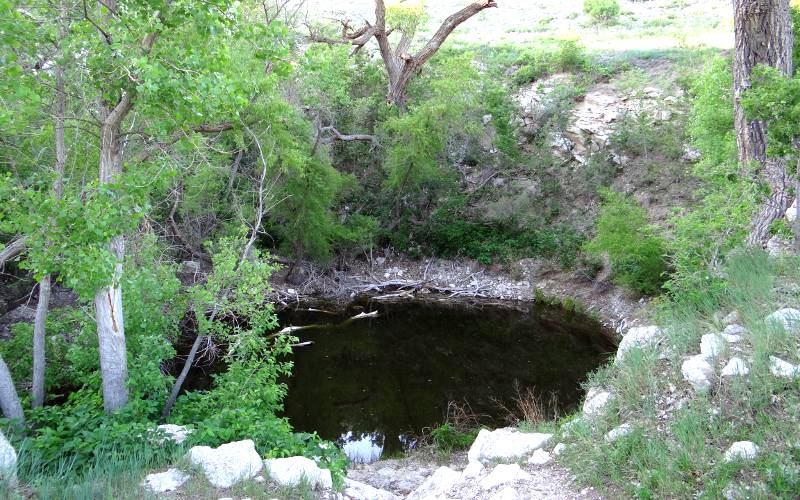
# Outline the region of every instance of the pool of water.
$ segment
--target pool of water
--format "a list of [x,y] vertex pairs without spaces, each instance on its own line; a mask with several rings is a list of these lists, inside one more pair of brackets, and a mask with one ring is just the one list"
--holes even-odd
[[[503,425],[519,393],[531,388],[545,401],[555,398],[557,409],[564,412],[578,404],[582,393],[579,383],[605,360],[614,347],[608,336],[596,322],[563,310],[549,307],[535,307],[521,311],[487,305],[456,306],[431,302],[410,302],[398,304],[363,303],[351,305],[346,313],[334,314],[304,309],[284,311],[281,315],[282,326],[317,325],[294,332],[303,342],[314,342],[308,346],[295,349],[293,376],[287,381],[289,389],[285,404],[285,414],[297,431],[316,432],[323,438],[337,441],[352,460],[371,461],[414,446],[420,433],[444,421],[449,402],[466,403],[485,425]],[[357,312],[378,312],[378,316],[349,320]]]

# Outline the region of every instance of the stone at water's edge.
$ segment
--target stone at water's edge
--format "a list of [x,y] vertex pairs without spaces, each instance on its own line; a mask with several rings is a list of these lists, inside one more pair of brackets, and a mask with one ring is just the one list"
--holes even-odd
[[195,446],[188,451],[187,457],[191,463],[200,467],[208,481],[217,488],[226,489],[243,480],[249,479],[257,475],[263,469],[263,463],[252,440],[246,440],[221,445],[217,448],[211,448],[207,446]]
[[425,500],[438,497],[445,494],[463,478],[460,473],[444,466],[438,469],[405,499],[407,500]]
[[1,431],[0,434],[0,481],[7,481],[11,486],[16,486],[17,482],[17,455],[13,447]]
[[304,480],[314,489],[328,489],[332,488],[332,479],[330,470],[326,469],[320,469],[314,461],[305,457],[297,456],[293,457],[265,460],[264,463],[271,479],[278,484],[282,486],[296,486]]
[[503,428],[490,431],[484,429],[480,431],[468,453],[468,462],[480,462],[485,463],[496,460],[513,460],[524,456],[546,445],[552,439],[552,434],[530,433],[523,433],[514,428]]
[[188,476],[179,470],[173,468],[161,473],[150,474],[145,477],[143,484],[144,488],[154,493],[164,493],[174,491],[184,484],[188,480]]

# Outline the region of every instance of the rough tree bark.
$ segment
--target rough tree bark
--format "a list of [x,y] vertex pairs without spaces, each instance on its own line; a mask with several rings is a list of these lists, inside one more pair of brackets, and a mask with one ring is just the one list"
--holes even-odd
[[0,356],[0,404],[4,417],[12,420],[16,420],[20,422],[24,422],[24,413],[8,367]]
[[769,235],[769,228],[773,221],[784,214],[787,207],[785,162],[768,159],[766,153],[766,126],[763,121],[747,119],[741,104],[742,93],[751,86],[750,78],[753,69],[758,65],[766,65],[777,68],[783,75],[792,75],[792,46],[793,42],[792,27],[788,0],[734,0],[735,53],[734,58],[734,114],[739,160],[743,168],[756,161],[759,167],[759,174],[770,185],[771,193],[755,220],[748,243],[762,246]]
[[401,38],[395,47],[390,46],[389,35],[394,31],[386,28],[386,8],[383,0],[375,0],[375,25],[368,24],[354,32],[347,22],[343,22],[343,39],[334,39],[319,37],[312,34],[311,40],[328,43],[348,43],[354,46],[354,53],[359,50],[374,37],[377,41],[381,57],[384,63],[389,80],[387,96],[387,102],[406,110],[406,91],[409,81],[438,50],[450,34],[461,24],[487,8],[497,7],[497,2],[493,0],[484,0],[473,2],[448,17],[422,48],[413,55],[408,52],[413,40],[413,33],[401,32]]
[[[44,404],[45,390],[46,356],[46,322],[48,314],[52,280],[51,275],[45,275],[40,282],[37,306],[34,323],[33,342],[33,355],[31,403],[32,408],[38,408]],[[64,75],[64,66],[62,61],[58,61],[55,66],[55,91],[54,122],[55,144],[55,177],[52,190],[54,199],[58,200],[62,197],[64,171],[66,160],[65,128],[66,98]],[[59,54],[63,55],[60,46],[67,37],[68,9],[66,2],[62,1],[60,7],[59,32]]]

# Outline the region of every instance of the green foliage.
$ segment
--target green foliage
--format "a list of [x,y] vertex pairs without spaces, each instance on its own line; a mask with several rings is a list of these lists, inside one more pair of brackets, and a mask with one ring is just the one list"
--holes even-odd
[[588,59],[585,53],[585,48],[576,41],[567,39],[559,41],[554,48],[533,50],[525,52],[516,62],[519,67],[512,77],[514,82],[519,85],[531,82],[551,74],[563,72],[577,73],[588,69]]
[[584,0],[583,7],[583,12],[590,16],[596,21],[600,21],[607,22],[615,20],[620,15],[620,6],[617,0]]
[[449,423],[445,423],[430,430],[430,435],[436,447],[440,450],[448,453],[454,451],[468,448],[476,439],[479,429],[474,429],[467,432],[458,432],[453,425]]
[[[467,199],[462,197],[454,197],[435,211],[422,225],[414,230],[413,236],[405,236],[413,241],[424,242],[427,251],[444,258],[466,257],[474,259],[485,264],[500,262],[508,262],[515,258],[534,256],[541,256],[557,258],[563,266],[568,267],[572,264],[583,241],[582,237],[569,227],[558,225],[547,227],[530,227],[519,224],[515,218],[499,222],[483,221],[470,214],[466,207]],[[395,234],[394,243],[401,248],[409,248],[413,246],[412,242],[399,240],[403,236],[402,231]]]
[[701,151],[704,170],[711,174],[717,172],[716,168],[735,162],[737,157],[736,138],[734,128],[733,105],[733,81],[731,59],[718,57],[707,64],[703,72],[693,82],[690,87],[690,93],[692,97],[692,106],[687,128],[693,144]]
[[604,202],[598,218],[595,237],[584,247],[587,252],[598,254],[607,253],[611,262],[615,281],[642,293],[651,295],[658,293],[665,281],[669,270],[665,256],[666,251],[664,242],[647,223],[646,211],[618,193],[605,189],[601,194]]
[[766,120],[767,128],[767,134],[768,154],[775,157],[792,157],[797,158],[800,154],[800,129],[797,124],[800,120],[800,77],[783,77],[776,68],[764,66],[758,66],[753,71],[751,78],[751,88],[747,90],[742,99],[742,105],[749,119]]

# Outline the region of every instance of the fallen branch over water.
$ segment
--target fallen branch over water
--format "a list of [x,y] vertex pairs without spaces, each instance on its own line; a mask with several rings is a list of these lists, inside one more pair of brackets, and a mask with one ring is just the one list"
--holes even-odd
[[404,298],[411,296],[415,293],[429,293],[433,292],[447,295],[451,298],[458,297],[490,298],[485,292],[489,289],[488,285],[483,285],[476,283],[472,286],[457,286],[453,287],[432,285],[430,281],[420,280],[408,280],[396,279],[379,282],[369,281],[365,279],[361,278],[366,283],[359,285],[354,285],[347,288],[347,290],[356,293],[362,293],[375,292],[379,293],[395,291],[400,293],[382,295],[374,298],[376,300],[395,298]]

